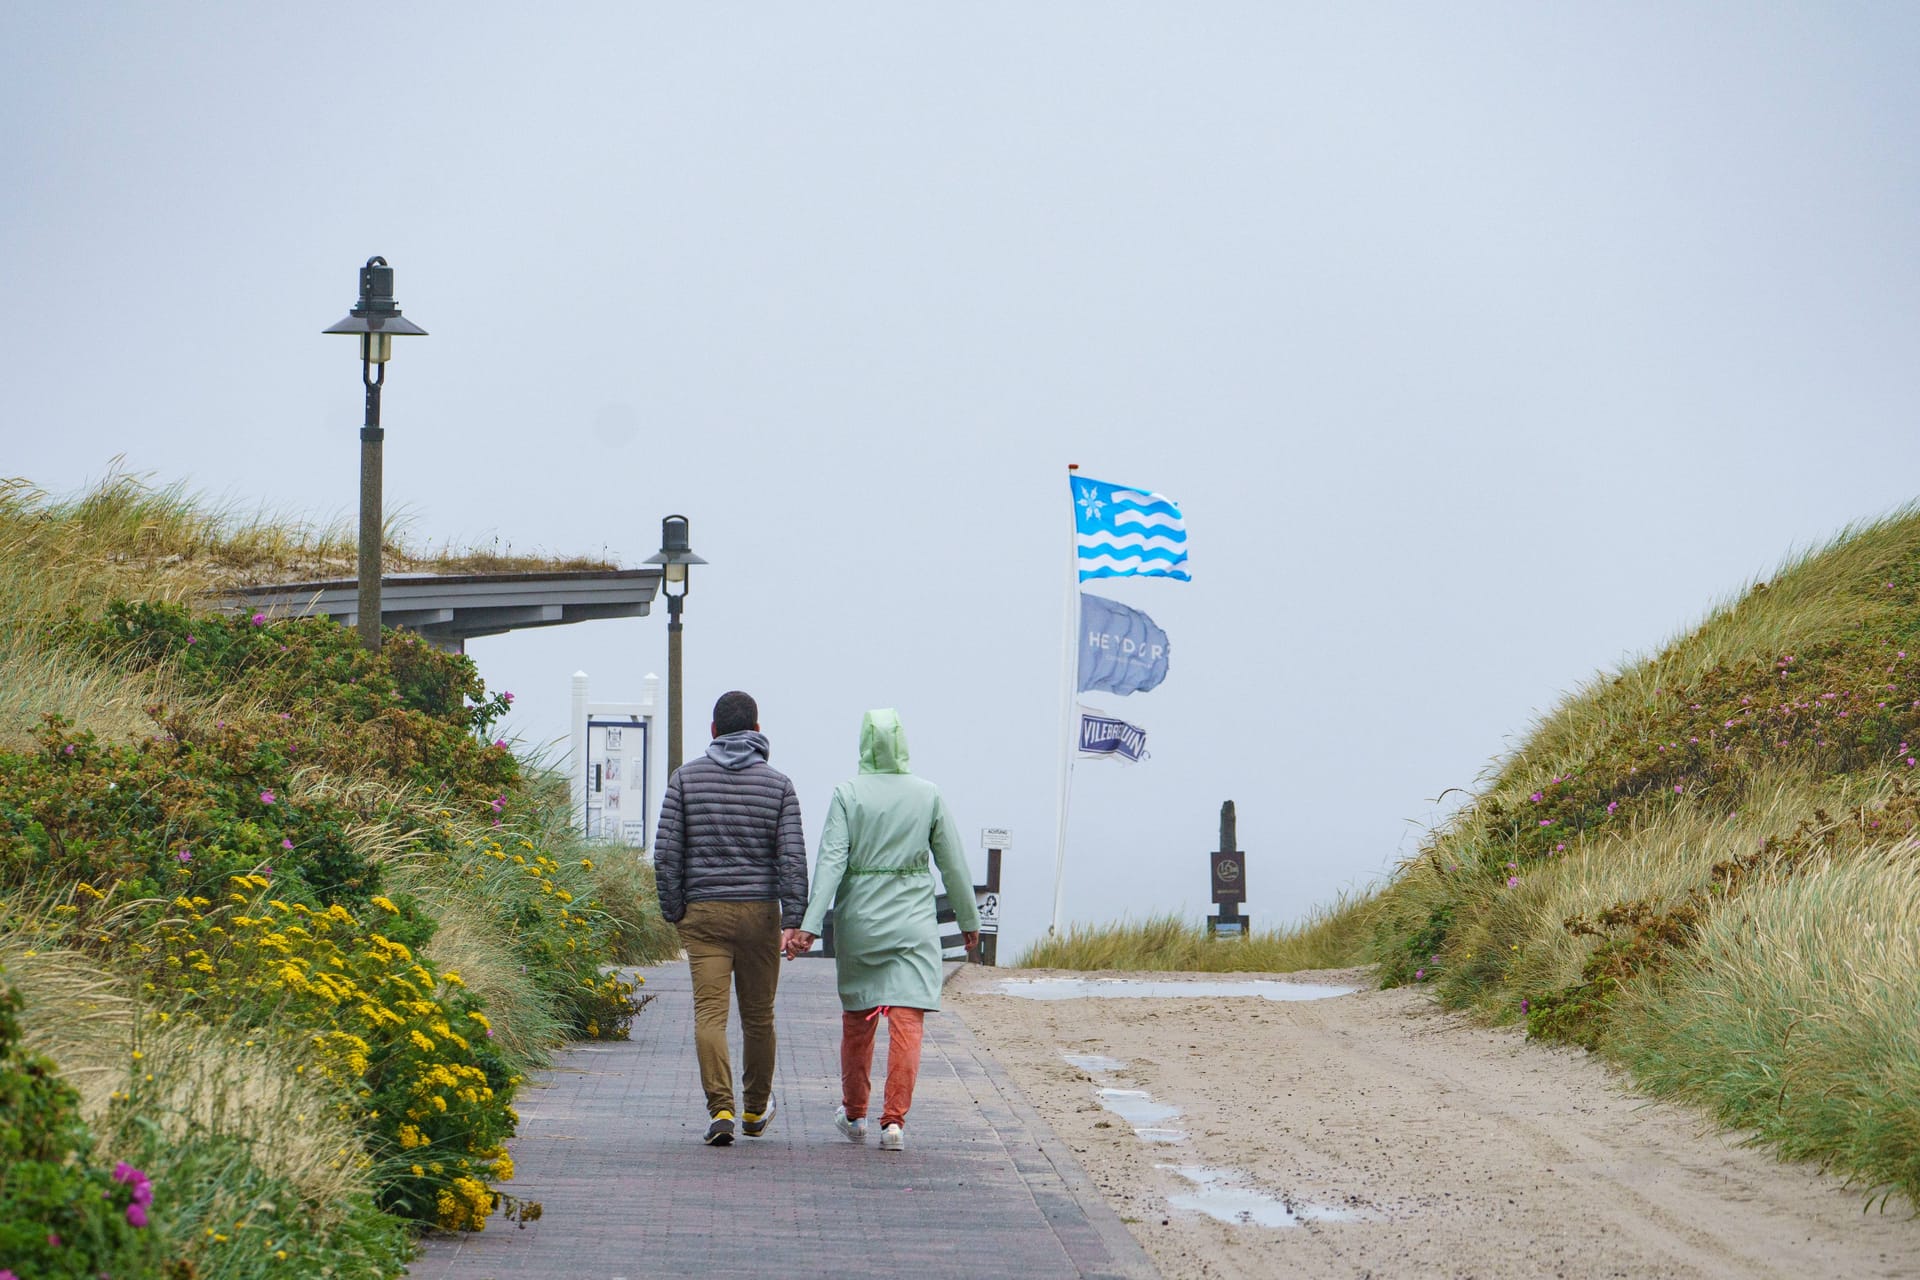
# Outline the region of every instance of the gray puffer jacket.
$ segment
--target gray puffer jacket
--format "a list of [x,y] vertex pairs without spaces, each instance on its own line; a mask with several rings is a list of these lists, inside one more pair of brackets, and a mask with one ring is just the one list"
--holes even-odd
[[654,852],[658,897],[664,919],[677,924],[692,901],[780,901],[782,928],[798,928],[807,906],[807,859],[797,795],[788,777],[768,765],[769,740],[758,731],[742,731],[713,739],[704,756],[686,763],[669,778],[658,825]]

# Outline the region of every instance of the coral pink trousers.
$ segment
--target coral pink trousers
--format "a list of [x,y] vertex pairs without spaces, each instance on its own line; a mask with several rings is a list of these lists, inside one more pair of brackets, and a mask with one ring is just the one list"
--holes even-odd
[[881,1125],[902,1124],[911,1104],[918,1073],[924,1029],[924,1010],[894,1006],[881,1006],[871,1010],[843,1012],[841,1058],[844,1106],[849,1120],[867,1116],[871,1090],[870,1078],[876,1032],[882,1013],[888,1022],[889,1035]]

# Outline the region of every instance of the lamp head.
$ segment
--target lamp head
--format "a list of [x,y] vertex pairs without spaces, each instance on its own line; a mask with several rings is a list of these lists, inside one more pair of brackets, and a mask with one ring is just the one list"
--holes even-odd
[[685,595],[688,566],[709,563],[690,550],[689,521],[684,515],[670,515],[662,520],[662,546],[660,552],[648,558],[647,563],[661,565],[665,584],[678,586],[682,589],[668,594]]
[[395,336],[424,336],[428,332],[403,317],[394,299],[393,270],[381,256],[374,256],[359,271],[359,298],[346,318],[323,331],[327,333],[350,334],[359,336],[363,362],[383,365],[391,356],[391,339]]

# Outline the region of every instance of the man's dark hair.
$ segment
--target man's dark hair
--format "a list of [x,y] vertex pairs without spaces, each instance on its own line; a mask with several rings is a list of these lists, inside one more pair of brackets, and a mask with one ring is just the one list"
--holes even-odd
[[725,693],[717,701],[713,710],[713,731],[716,737],[755,729],[758,723],[758,711],[756,701],[748,694],[738,690]]

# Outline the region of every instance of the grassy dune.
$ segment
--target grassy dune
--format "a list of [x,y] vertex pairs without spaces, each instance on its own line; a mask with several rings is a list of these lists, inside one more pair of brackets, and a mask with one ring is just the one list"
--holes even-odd
[[[624,1035],[633,997],[604,967],[653,959],[672,945],[654,903],[650,867],[623,850],[584,847],[569,828],[564,787],[485,732],[506,702],[482,688],[468,663],[400,637],[372,660],[329,622],[219,619],[200,608],[206,593],[241,584],[353,573],[347,534],[214,505],[117,475],[81,497],[56,500],[19,482],[0,484],[0,1151],[0,1267],[31,1275],[397,1276],[419,1223],[475,1231],[510,1190],[511,1099],[521,1079],[567,1037]],[[493,551],[420,553],[389,546],[394,569],[598,568],[596,561],[503,557]]]
[[1643,1089],[1695,1104],[1791,1157],[1816,1160],[1879,1196],[1920,1201],[1920,608],[1920,512],[1910,509],[1846,531],[1731,598],[1656,654],[1590,680],[1533,725],[1521,748],[1491,766],[1476,795],[1374,894],[1252,943],[1204,945],[1196,927],[1167,919],[1081,931],[1030,949],[1021,962],[1071,967],[1261,969],[1374,962],[1384,985],[1424,984],[1444,1003],[1546,1038],[1586,1045],[1629,1070]]
[[1791,1156],[1818,1160],[1878,1195],[1920,1196],[1920,803],[1920,515],[1911,510],[1846,531],[1827,546],[1790,560],[1653,656],[1591,681],[1542,718],[1519,750],[1492,769],[1477,797],[1407,862],[1373,903],[1365,953],[1388,983],[1427,983],[1446,1004],[1525,1024],[1531,1035],[1587,1045],[1628,1069],[1644,1089],[1697,1104]]

